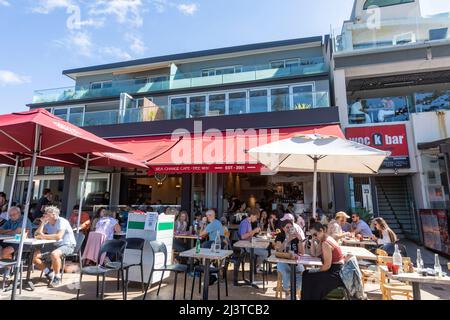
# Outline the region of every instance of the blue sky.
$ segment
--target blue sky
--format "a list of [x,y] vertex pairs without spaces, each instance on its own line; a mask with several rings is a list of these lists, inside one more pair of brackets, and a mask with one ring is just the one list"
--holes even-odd
[[[337,28],[350,16],[353,0],[142,0],[0,0],[0,113],[26,110],[25,104],[31,102],[34,89],[56,88],[73,85],[73,81],[61,75],[62,70],[79,67],[153,56],[236,45],[328,34],[331,28]],[[421,0],[425,12],[450,11],[450,0]]]

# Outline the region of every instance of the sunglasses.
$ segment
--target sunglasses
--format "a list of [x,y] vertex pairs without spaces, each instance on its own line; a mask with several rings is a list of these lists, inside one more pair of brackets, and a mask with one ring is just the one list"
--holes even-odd
[[313,233],[312,235],[315,239],[318,235],[317,231],[316,233]]

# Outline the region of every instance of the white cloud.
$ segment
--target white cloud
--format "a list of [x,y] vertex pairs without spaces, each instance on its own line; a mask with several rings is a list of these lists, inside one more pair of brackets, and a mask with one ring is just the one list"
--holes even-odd
[[114,59],[123,60],[129,60],[132,58],[130,54],[123,50],[117,47],[109,46],[111,47],[105,47],[99,48],[99,52],[101,56],[105,56],[110,57]]
[[146,47],[144,42],[140,37],[130,33],[129,33],[125,35],[125,40],[130,43],[130,48],[133,53],[137,55],[142,55],[145,53],[146,49]]
[[0,70],[0,86],[15,85],[19,85],[32,82],[31,81],[31,77],[29,76],[20,75],[11,71],[7,70]]
[[177,5],[177,9],[182,13],[186,15],[191,15],[195,14],[195,13],[198,9],[198,5],[194,3],[190,3],[192,4],[181,4]]
[[166,6],[167,8],[168,4],[167,0],[150,0],[153,5],[158,13],[162,13],[166,11]]
[[6,0],[0,0],[0,6],[10,6],[10,3]]
[[53,10],[58,9],[64,8],[66,9],[75,6],[75,4],[71,1],[73,0],[38,0],[36,6],[32,8],[32,11],[36,13],[44,14],[48,14],[52,12]]
[[86,57],[91,57],[93,54],[95,48],[92,42],[91,37],[87,32],[74,32],[68,34],[65,39],[55,41],[56,44],[65,48],[75,54],[80,55]]
[[90,7],[89,14],[97,16],[110,15],[115,16],[117,21],[122,24],[126,24],[130,26],[135,26],[139,27],[143,25],[143,18],[141,14],[143,11],[143,5],[142,0],[96,0]]

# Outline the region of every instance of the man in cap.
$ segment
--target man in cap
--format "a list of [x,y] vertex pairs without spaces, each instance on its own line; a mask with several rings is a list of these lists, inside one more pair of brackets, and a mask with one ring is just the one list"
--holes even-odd
[[341,211],[341,212],[336,213],[335,218],[328,225],[328,234],[332,237],[337,241],[338,241],[343,238],[351,235],[351,233],[349,232],[345,232],[344,233],[343,228],[347,223],[347,219],[351,218],[345,212]]

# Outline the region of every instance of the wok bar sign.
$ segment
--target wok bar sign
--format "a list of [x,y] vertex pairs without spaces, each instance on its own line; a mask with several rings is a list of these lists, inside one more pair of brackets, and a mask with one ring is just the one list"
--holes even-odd
[[406,129],[405,125],[389,125],[385,126],[357,127],[346,128],[346,135],[347,139],[381,150],[391,152],[391,156],[385,160],[382,166],[383,169],[399,169],[410,168],[410,163]]

